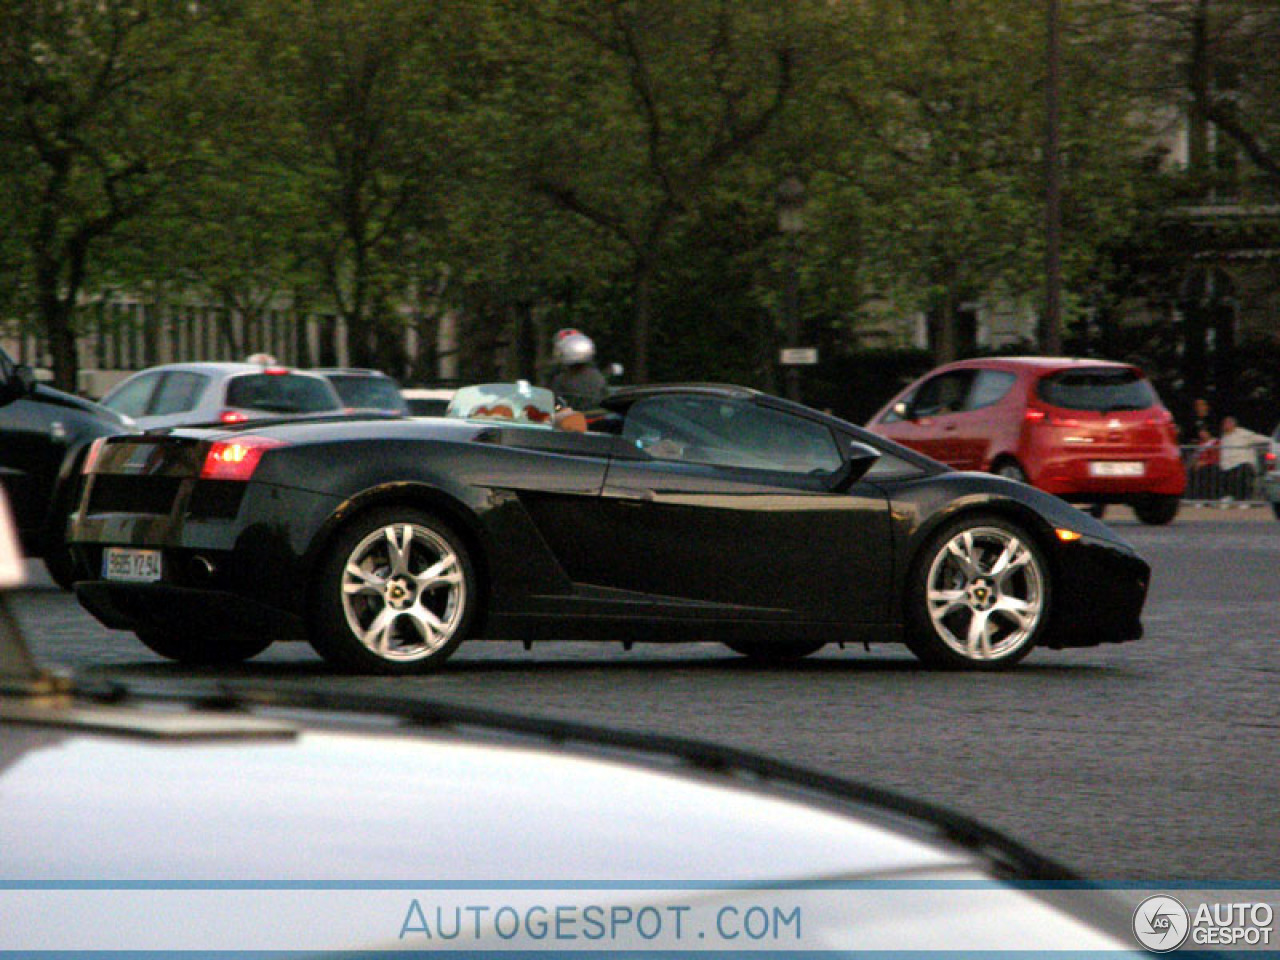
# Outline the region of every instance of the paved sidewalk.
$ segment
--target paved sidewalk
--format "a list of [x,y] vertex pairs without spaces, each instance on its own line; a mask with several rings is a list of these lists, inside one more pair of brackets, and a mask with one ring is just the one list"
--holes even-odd
[[[1263,501],[1233,502],[1225,503],[1213,502],[1189,501],[1183,503],[1173,523],[1190,522],[1248,522],[1275,523],[1279,527],[1270,503]],[[1113,505],[1108,507],[1104,520],[1138,522],[1136,516],[1128,506]]]

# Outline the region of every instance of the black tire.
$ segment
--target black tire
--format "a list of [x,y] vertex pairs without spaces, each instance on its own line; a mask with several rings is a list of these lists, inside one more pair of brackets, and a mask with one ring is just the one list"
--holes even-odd
[[905,598],[906,644],[928,666],[951,669],[994,670],[1010,667],[1028,655],[1049,623],[1052,593],[1051,570],[1040,544],[1019,525],[997,515],[975,514],[952,520],[928,539],[914,560]]
[[272,639],[254,635],[227,635],[213,636],[197,633],[179,634],[171,630],[147,629],[137,631],[136,635],[142,643],[155,653],[167,659],[190,665],[228,665],[243,662],[261,653],[271,645]]
[[75,580],[75,567],[70,548],[64,544],[60,544],[46,552],[42,559],[45,567],[51,578],[57,586],[65,590],[70,590]]
[[1171,495],[1149,495],[1134,502],[1133,508],[1139,520],[1145,524],[1152,525],[1167,525],[1175,518],[1179,510],[1181,501],[1180,497]]
[[1010,460],[1003,460],[994,467],[992,472],[996,475],[1022,483],[1029,483],[1028,478],[1026,473],[1023,469],[1016,461]]
[[730,641],[725,643],[726,647],[756,663],[767,665],[780,665],[795,662],[816,652],[826,646],[825,642],[815,641],[803,643],[776,643],[764,641]]
[[[439,667],[468,635],[480,605],[480,593],[469,550],[450,526],[431,513],[411,507],[380,508],[355,519],[337,535],[320,567],[313,595],[309,640],[320,655],[340,668],[360,672],[398,675],[427,673]],[[433,586],[424,587],[418,578],[434,569]],[[349,572],[352,568],[364,571],[358,576]]]
[[1280,520],[1280,501],[1271,501],[1271,507],[1275,516],[1277,520]]

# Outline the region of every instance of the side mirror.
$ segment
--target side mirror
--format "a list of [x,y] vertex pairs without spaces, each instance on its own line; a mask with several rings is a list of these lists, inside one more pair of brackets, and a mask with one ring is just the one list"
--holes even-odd
[[843,466],[839,469],[832,479],[831,489],[835,492],[844,492],[864,476],[881,457],[880,451],[869,445],[847,437],[841,443],[845,459]]

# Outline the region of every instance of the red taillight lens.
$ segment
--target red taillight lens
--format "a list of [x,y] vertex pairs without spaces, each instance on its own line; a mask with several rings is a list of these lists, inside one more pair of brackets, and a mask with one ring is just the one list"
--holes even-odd
[[220,421],[224,423],[233,423],[244,422],[248,420],[247,415],[238,411],[226,410],[220,416]]
[[1025,420],[1030,423],[1036,423],[1044,421],[1047,413],[1043,410],[1028,407],[1025,412]]
[[91,443],[86,454],[81,470],[82,475],[92,473],[100,456],[101,452],[107,441],[107,437],[99,437]]
[[1265,453],[1263,458],[1265,471],[1270,472],[1276,470],[1277,456],[1274,451],[1269,451]]
[[269,449],[283,445],[282,441],[252,436],[244,436],[231,440],[215,442],[207,453],[200,475],[202,479],[231,480],[245,482],[251,478],[256,469],[263,454]]

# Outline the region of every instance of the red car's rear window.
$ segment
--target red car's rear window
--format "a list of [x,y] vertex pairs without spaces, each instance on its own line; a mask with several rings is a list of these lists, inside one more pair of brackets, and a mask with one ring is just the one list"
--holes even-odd
[[1135,370],[1119,368],[1077,368],[1046,376],[1039,381],[1036,392],[1044,402],[1062,408],[1084,411],[1144,410],[1157,405],[1158,398],[1151,384]]

